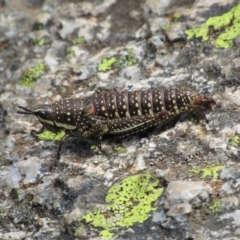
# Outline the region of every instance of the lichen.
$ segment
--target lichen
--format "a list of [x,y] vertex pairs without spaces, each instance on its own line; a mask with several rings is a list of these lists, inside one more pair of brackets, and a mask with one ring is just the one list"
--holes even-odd
[[117,147],[117,149],[116,149],[118,153],[126,153],[126,148],[122,147]]
[[195,37],[196,38],[202,38],[202,41],[207,41],[209,38],[208,33],[210,28],[212,28],[216,31],[219,31],[219,35],[214,42],[216,47],[221,48],[228,48],[233,46],[233,41],[239,34],[240,36],[240,4],[239,4],[233,8],[228,12],[220,16],[211,17],[203,24],[202,24],[200,28],[193,28],[185,31],[188,40],[189,40]]
[[219,175],[219,171],[225,168],[225,165],[220,165],[216,166],[207,166],[201,169],[199,168],[194,168],[187,170],[190,172],[194,174],[199,174],[201,171],[201,178],[211,177],[215,179],[217,179]]
[[74,56],[74,52],[72,48],[73,47],[68,47],[67,50],[67,56],[68,58],[72,58]]
[[178,13],[175,15],[174,16],[172,22],[175,23],[180,21],[182,17],[182,14]]
[[105,72],[111,70],[113,65],[117,60],[115,57],[112,57],[108,58],[104,58],[98,66],[98,71],[103,72]]
[[198,121],[198,120],[195,116],[191,115],[189,118],[190,121],[194,123],[197,123]]
[[179,22],[181,20],[182,16],[182,14],[178,13],[177,14],[173,16],[172,20],[169,22],[164,26],[163,27],[162,29],[165,31],[169,29],[173,24]]
[[214,202],[212,206],[209,207],[210,210],[214,213],[216,213],[220,211],[220,208],[222,204],[221,200],[218,200]]
[[230,141],[229,145],[234,147],[238,147],[240,142],[240,137],[238,136],[234,136],[232,140]]
[[33,39],[32,44],[33,42],[33,45],[43,46],[45,43],[45,39],[43,38],[39,39]]
[[46,140],[56,141],[60,141],[65,135],[65,131],[63,130],[58,133],[54,133],[50,131],[45,130],[44,132],[37,134],[34,135],[40,140],[43,140],[48,141]]
[[[155,179],[148,173],[145,174],[141,174],[129,177],[124,179],[121,183],[117,184],[110,188],[106,197],[106,203],[109,203],[98,210],[89,213],[79,219],[80,223],[86,222],[96,228],[101,228],[100,236],[105,239],[113,238],[114,232],[118,227],[129,227],[136,223],[142,223],[150,217],[150,212],[157,208],[152,206],[152,203],[158,199],[163,192],[163,188],[159,188],[159,180]],[[77,237],[79,232],[77,229],[75,234]]]
[[191,173],[195,174],[199,174],[201,171],[201,170],[197,168],[194,168],[187,170]]
[[85,41],[84,37],[78,37],[80,38],[73,39],[72,42],[75,46],[76,45],[85,43]]
[[45,67],[45,64],[41,63],[37,64],[35,67],[28,69],[28,70],[23,76],[20,81],[20,85],[24,87],[30,87],[34,85],[37,79],[44,71]]
[[129,66],[131,66],[135,64],[136,62],[137,64],[137,59],[136,59],[134,54],[132,50],[128,48],[126,56],[125,54],[121,55],[118,59],[114,64],[114,68],[118,70],[119,71]]
[[120,55],[115,55],[111,57],[107,58],[104,58],[98,66],[98,71],[103,72],[105,72],[114,69],[120,71],[125,68],[129,66],[131,66],[137,63],[137,59],[136,59],[135,55],[131,49],[127,49],[127,52]]

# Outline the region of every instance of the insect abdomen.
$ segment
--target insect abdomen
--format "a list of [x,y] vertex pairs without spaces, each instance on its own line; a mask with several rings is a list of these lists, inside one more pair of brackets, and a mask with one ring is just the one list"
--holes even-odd
[[104,117],[111,119],[120,118],[148,115],[153,115],[160,112],[164,111],[168,111],[169,113],[176,114],[186,110],[191,103],[194,95],[190,91],[186,91],[178,89],[151,89],[153,90],[135,91],[128,91],[116,92],[116,91],[98,94],[94,94],[91,98],[91,101],[94,106],[95,112],[96,115]]

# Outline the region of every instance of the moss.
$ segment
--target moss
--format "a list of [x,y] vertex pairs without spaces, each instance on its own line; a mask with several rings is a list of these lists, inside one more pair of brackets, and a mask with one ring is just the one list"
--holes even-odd
[[20,85],[24,87],[30,87],[34,85],[37,79],[44,71],[45,67],[45,64],[41,63],[37,64],[35,67],[28,69],[28,70],[23,76],[20,81]]
[[149,218],[151,212],[157,208],[151,205],[162,195],[163,189],[158,187],[159,181],[155,179],[148,173],[145,174],[141,174],[129,177],[124,179],[121,183],[117,184],[110,188],[106,197],[106,201],[107,205],[93,212],[88,213],[79,220],[81,223],[85,222],[91,225],[95,228],[101,228],[100,236],[105,239],[113,238],[113,231],[120,227],[129,227],[136,223],[142,223]]
[[35,134],[36,137],[40,140],[46,140],[59,141],[65,136],[65,132],[63,129],[62,131],[58,133],[54,133],[46,130],[46,131],[43,132],[39,134]]
[[221,200],[218,200],[214,202],[212,206],[209,207],[210,210],[214,213],[216,213],[220,211],[220,208],[222,204]]
[[76,45],[85,43],[85,41],[84,37],[78,37],[80,38],[73,39],[72,42],[75,46]]
[[207,41],[209,38],[208,34],[209,30],[211,27],[216,31],[221,31],[221,32],[214,42],[216,47],[223,48],[228,48],[233,46],[233,41],[240,33],[240,4],[239,4],[233,8],[228,12],[220,16],[217,16],[209,18],[204,24],[202,24],[200,28],[196,28],[190,29],[185,31],[188,40],[189,40],[195,37],[196,38],[202,38],[203,41]]
[[234,136],[230,143],[229,144],[229,145],[234,147],[238,147],[240,142],[240,137],[238,136]]
[[201,178],[211,177],[215,179],[217,179],[219,175],[219,171],[225,168],[225,165],[219,165],[217,166],[208,166],[204,168],[200,169],[199,168],[195,168],[189,169],[189,173],[190,172],[194,174],[199,174],[200,172],[202,173]]
[[103,59],[99,65],[98,66],[98,71],[103,72],[109,71],[110,70],[115,69],[119,71],[129,66],[131,66],[137,63],[137,59],[136,59],[135,55],[131,49],[127,49],[127,54],[118,55],[112,56],[113,57]]

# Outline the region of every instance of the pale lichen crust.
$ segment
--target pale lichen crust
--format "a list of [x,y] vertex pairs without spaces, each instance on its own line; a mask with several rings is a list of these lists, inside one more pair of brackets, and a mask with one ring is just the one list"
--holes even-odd
[[156,207],[153,207],[152,203],[156,201],[161,195],[163,191],[163,188],[159,187],[159,180],[156,179],[148,173],[144,174],[140,174],[125,178],[121,183],[117,184],[110,188],[106,197],[106,203],[109,204],[102,207],[102,208],[84,215],[84,216],[78,220],[81,224],[77,231],[76,230],[75,236],[80,236],[83,229],[83,223],[91,224],[90,225],[95,228],[101,228],[100,235],[103,239],[107,239],[112,238],[114,234],[113,231],[120,227],[130,227],[136,223],[142,223],[149,218],[151,211],[156,210]]

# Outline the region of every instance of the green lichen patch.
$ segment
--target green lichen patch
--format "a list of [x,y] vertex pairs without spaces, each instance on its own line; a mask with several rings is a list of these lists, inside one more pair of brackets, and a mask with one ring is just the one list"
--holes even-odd
[[199,174],[201,171],[201,170],[197,168],[194,168],[187,170],[191,173],[195,174]]
[[75,46],[76,45],[85,43],[85,41],[84,37],[78,37],[80,38],[73,39],[72,42]]
[[221,48],[228,48],[233,46],[233,41],[239,34],[240,36],[240,4],[239,4],[233,8],[228,12],[220,16],[217,16],[209,18],[204,24],[202,24],[200,28],[196,28],[190,29],[185,31],[188,40],[192,39],[193,38],[202,38],[203,41],[207,41],[209,38],[208,34],[210,29],[211,28],[212,28],[220,33],[214,42],[216,47]]
[[117,149],[116,149],[118,153],[126,153],[126,148],[122,147],[117,147]]
[[199,168],[194,168],[187,170],[191,173],[195,174],[199,174],[201,171],[201,178],[211,177],[215,179],[217,179],[219,175],[219,171],[225,168],[225,165],[220,165],[216,166],[207,166],[201,169]]
[[220,211],[220,208],[222,204],[221,200],[218,200],[214,202],[212,206],[209,207],[210,210],[214,213],[216,213]]
[[173,24],[179,22],[182,18],[182,14],[177,13],[177,14],[173,16],[172,20],[169,22],[164,26],[163,27],[162,29],[165,31],[169,29]]
[[67,50],[67,56],[68,58],[72,58],[74,56],[74,52],[72,48],[73,47],[68,47]]
[[104,58],[98,66],[98,71],[100,72],[104,72],[108,71],[112,69],[113,65],[117,60],[115,57],[111,57],[109,58]]
[[189,118],[190,121],[194,123],[197,123],[198,121],[198,120],[194,115],[190,115]]
[[125,55],[120,56],[118,59],[114,64],[114,68],[118,70],[119,71],[129,66],[131,66],[137,63],[137,59],[135,57],[134,52],[133,54],[132,50],[128,49],[127,52],[127,54]]
[[[141,174],[129,177],[124,179],[121,183],[117,184],[110,188],[106,197],[106,201],[107,205],[93,212],[88,213],[80,219],[79,218],[80,224],[84,222],[89,224],[95,228],[101,228],[100,236],[104,239],[108,239],[112,238],[114,234],[113,232],[119,227],[129,227],[136,223],[142,223],[149,218],[151,212],[157,208],[151,205],[159,198],[164,189],[159,187],[159,180],[155,179],[148,173],[144,174]],[[79,231],[77,230],[75,234],[77,237]],[[80,229],[82,228],[80,225]]]
[[131,66],[137,63],[137,59],[136,59],[135,55],[131,49],[128,49],[126,53],[121,55],[116,55],[109,58],[105,58],[102,60],[98,66],[98,71],[103,72],[105,72],[114,69],[120,71],[125,68],[129,66]]
[[35,67],[28,69],[28,70],[23,76],[20,81],[20,85],[24,87],[30,87],[34,85],[36,81],[40,76],[40,75],[44,73],[45,65],[46,64],[41,63],[37,64]]
[[45,39],[43,38],[39,39],[33,39],[32,41],[33,45],[43,46],[45,43]]
[[240,137],[236,135],[236,137],[235,135],[231,141],[230,141],[229,145],[234,147],[238,147],[240,142]]
[[48,130],[45,131],[41,133],[37,134],[34,135],[40,140],[42,140],[49,141],[47,140],[56,141],[60,141],[65,135],[65,131],[63,130],[58,133],[54,133],[50,131],[46,131]]
[[182,17],[182,14],[178,13],[175,15],[174,16],[172,22],[175,23],[180,21]]

